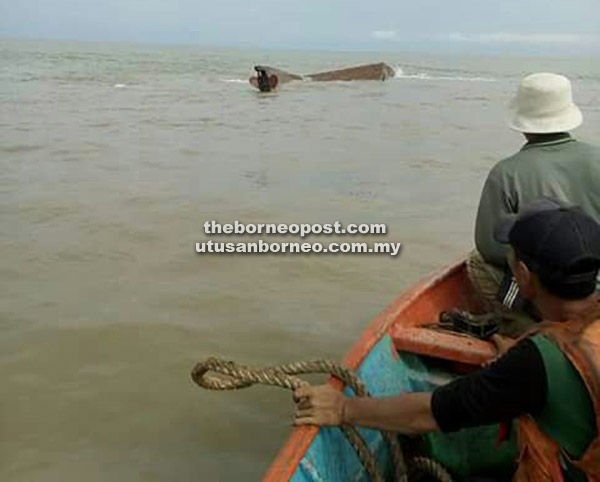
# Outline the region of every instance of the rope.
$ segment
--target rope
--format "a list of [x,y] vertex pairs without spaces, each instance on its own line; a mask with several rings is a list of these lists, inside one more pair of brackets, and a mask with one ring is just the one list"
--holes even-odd
[[[192,372],[192,379],[201,387],[212,390],[232,390],[246,388],[255,384],[261,384],[286,388],[293,391],[306,382],[294,375],[313,373],[322,373],[334,375],[348,385],[360,396],[366,396],[366,390],[364,386],[353,373],[331,362],[325,361],[314,361],[290,363],[277,366],[258,369],[236,364],[235,362],[211,358],[197,364]],[[364,440],[354,426],[344,424],[340,428],[356,452],[359,459],[372,480],[378,482],[383,480],[379,472],[377,465]],[[209,370],[230,377],[226,379],[207,375]]]
[[430,475],[431,476],[440,482],[453,482],[452,478],[445,468],[437,462],[431,459],[424,457],[420,457],[419,456],[411,458],[411,469],[416,470],[422,474]]
[[[192,378],[200,387],[211,390],[233,390],[247,388],[255,384],[260,384],[285,388],[293,391],[302,385],[307,383],[297,376],[301,374],[329,374],[340,380],[354,391],[357,397],[365,397],[370,396],[365,386],[353,372],[331,361],[321,360],[295,362],[264,368],[256,368],[240,365],[234,362],[211,357],[195,366],[191,374]],[[370,451],[366,443],[356,428],[351,425],[344,424],[340,428],[356,452],[359,459],[372,481],[379,482],[383,480],[378,468],[374,455]],[[396,435],[392,432],[382,431],[383,436],[387,443],[391,454],[395,471],[395,480],[399,482],[408,482],[407,469],[403,453]],[[435,477],[441,482],[452,482],[450,475],[438,462],[422,457],[415,457],[411,459],[412,467]],[[216,372],[229,378],[209,376],[207,372]]]

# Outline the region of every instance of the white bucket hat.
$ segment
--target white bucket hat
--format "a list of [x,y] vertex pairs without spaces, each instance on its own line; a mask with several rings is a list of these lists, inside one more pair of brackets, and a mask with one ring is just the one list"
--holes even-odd
[[516,96],[509,104],[510,117],[508,123],[510,128],[523,133],[550,133],[567,132],[582,124],[582,113],[572,100],[572,90],[570,81],[565,76],[549,73],[537,73],[525,77],[521,82]]

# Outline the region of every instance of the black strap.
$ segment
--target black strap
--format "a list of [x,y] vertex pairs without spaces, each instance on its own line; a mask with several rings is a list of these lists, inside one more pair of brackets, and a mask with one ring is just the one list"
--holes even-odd
[[559,461],[562,474],[565,482],[587,482],[588,479],[585,473],[580,469],[574,465],[569,456],[564,449],[561,449],[559,455]]

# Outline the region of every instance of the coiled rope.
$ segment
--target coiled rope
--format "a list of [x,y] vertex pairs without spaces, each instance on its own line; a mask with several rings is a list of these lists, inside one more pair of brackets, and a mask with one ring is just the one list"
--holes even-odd
[[[211,390],[235,390],[249,387],[255,384],[259,384],[282,387],[293,391],[307,382],[296,376],[302,374],[329,374],[340,380],[354,391],[357,396],[363,397],[370,396],[366,388],[353,372],[331,361],[321,360],[296,362],[263,368],[256,368],[240,365],[234,362],[211,357],[195,366],[191,374],[192,378],[200,387]],[[345,424],[340,428],[356,452],[359,459],[372,481],[383,482],[376,460],[363,438],[354,426]],[[398,438],[393,432],[381,431],[389,447],[395,471],[395,481],[408,482],[407,468]],[[451,475],[438,463],[424,457],[415,457],[410,460],[411,468],[432,476],[441,482],[452,482]],[[229,378],[209,376],[208,371],[224,375]]]

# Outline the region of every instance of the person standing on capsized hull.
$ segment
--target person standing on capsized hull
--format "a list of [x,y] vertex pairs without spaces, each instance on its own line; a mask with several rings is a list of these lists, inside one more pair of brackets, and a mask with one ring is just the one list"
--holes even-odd
[[[276,89],[280,82],[280,78],[278,74],[271,69],[267,67],[255,66],[256,76],[250,78],[249,80],[250,84],[257,88],[262,92],[270,92]],[[280,76],[283,72],[279,72]]]
[[571,83],[565,76],[549,73],[536,73],[526,77],[521,81],[517,94],[509,105],[509,127],[523,134],[527,142],[518,153],[499,162],[493,167],[485,182],[478,207],[475,229],[476,250],[470,254],[467,263],[467,271],[473,287],[487,310],[522,309],[524,304],[506,263],[506,247],[494,239],[493,229],[497,222],[507,215],[520,212],[524,205],[542,197],[546,197],[581,206],[584,212],[600,223],[600,148],[574,139],[568,132],[579,126],[583,120],[581,112],[572,99]]

